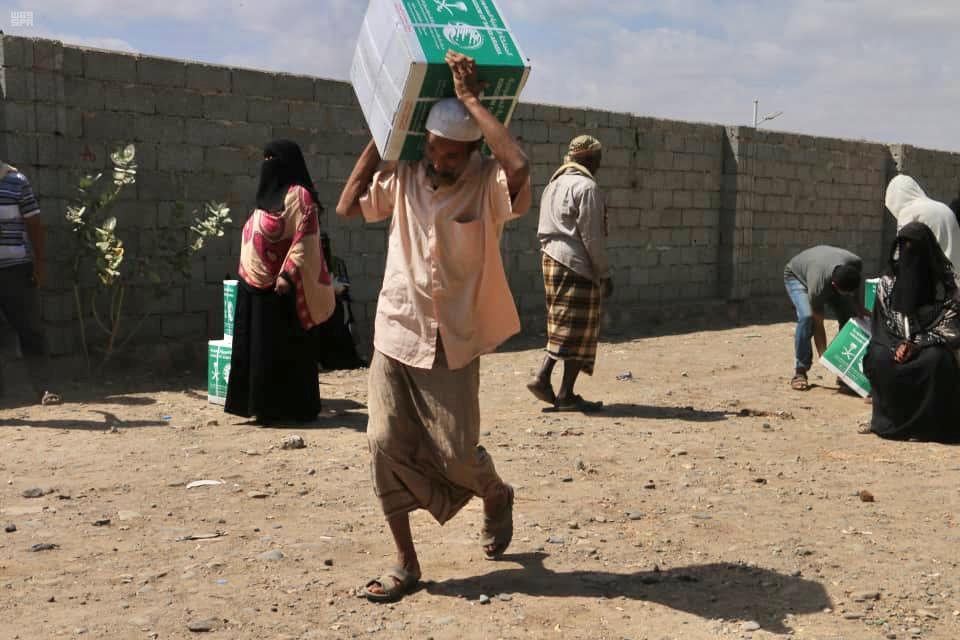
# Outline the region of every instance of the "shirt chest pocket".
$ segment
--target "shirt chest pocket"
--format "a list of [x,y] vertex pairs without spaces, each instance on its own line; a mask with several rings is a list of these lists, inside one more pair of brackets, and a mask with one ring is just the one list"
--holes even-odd
[[449,222],[446,226],[446,243],[445,252],[449,258],[448,265],[451,271],[461,276],[466,276],[479,273],[482,266],[485,244],[483,219],[478,214],[461,214]]

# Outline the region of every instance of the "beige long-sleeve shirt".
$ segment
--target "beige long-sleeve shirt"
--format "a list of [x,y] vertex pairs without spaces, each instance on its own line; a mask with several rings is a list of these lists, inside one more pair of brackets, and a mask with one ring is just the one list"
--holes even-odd
[[547,185],[541,198],[538,234],[542,251],[576,273],[597,283],[611,276],[606,244],[605,204],[596,181],[575,169],[571,168]]

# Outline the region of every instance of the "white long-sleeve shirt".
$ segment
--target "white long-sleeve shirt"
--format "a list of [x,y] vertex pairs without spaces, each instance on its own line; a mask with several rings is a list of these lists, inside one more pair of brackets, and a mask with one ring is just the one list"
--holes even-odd
[[611,276],[606,243],[605,205],[597,182],[574,168],[570,168],[547,185],[541,197],[538,237],[543,252],[579,275],[599,283]]

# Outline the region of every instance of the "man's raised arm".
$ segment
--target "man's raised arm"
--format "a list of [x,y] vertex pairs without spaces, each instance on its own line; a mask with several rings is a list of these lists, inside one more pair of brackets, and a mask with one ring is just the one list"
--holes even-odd
[[454,83],[457,98],[462,102],[480,128],[484,138],[491,151],[505,172],[511,196],[516,196],[527,183],[530,173],[528,158],[504,125],[493,116],[481,103],[479,99],[481,88],[475,62],[472,58],[449,50],[445,58],[453,73]]

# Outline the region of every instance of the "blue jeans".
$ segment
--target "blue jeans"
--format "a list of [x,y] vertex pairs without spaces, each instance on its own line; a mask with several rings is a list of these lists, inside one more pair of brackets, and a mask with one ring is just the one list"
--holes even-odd
[[795,333],[795,341],[796,371],[805,373],[812,367],[813,351],[811,342],[813,333],[813,314],[807,288],[802,282],[792,276],[785,276],[784,281],[786,290],[797,312],[797,325]]

